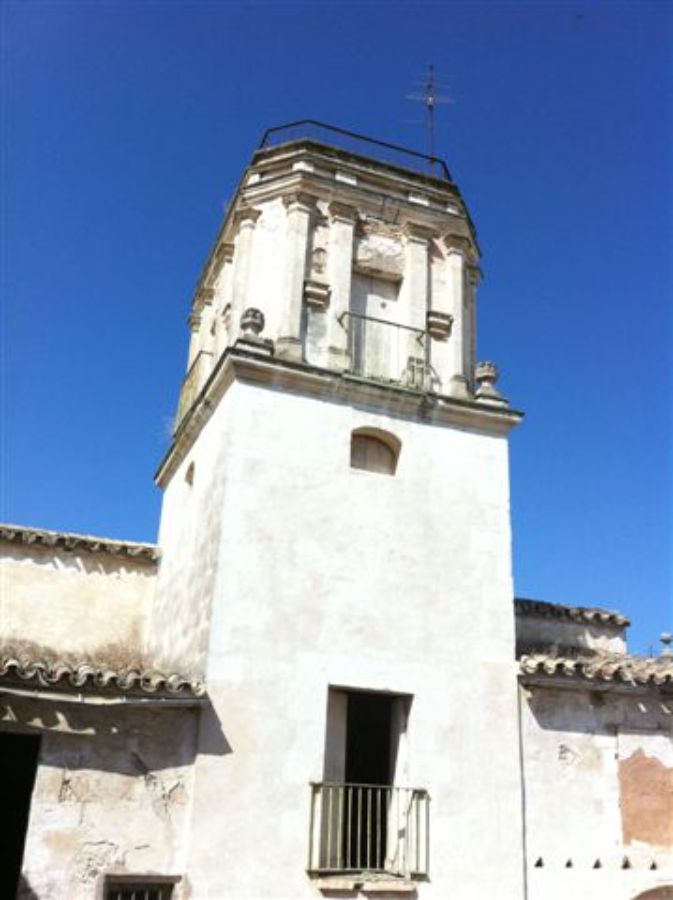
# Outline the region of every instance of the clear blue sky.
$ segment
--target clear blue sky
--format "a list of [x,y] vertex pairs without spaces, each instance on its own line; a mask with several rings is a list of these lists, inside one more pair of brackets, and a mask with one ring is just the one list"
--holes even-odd
[[242,168],[266,126],[304,117],[317,118],[424,150],[421,110],[404,98],[432,61],[456,102],[440,112],[439,144],[478,224],[485,277],[480,293],[479,356],[500,363],[503,389],[528,416],[511,441],[515,582],[519,595],[619,609],[633,617],[632,645],[643,651],[673,622],[671,583],[671,329],[673,169],[673,6],[666,2],[461,3],[363,2],[5,2],[2,8],[2,230],[3,366],[2,518],[20,523],[144,540],[155,539],[160,499],[151,475],[165,448],[186,358],[188,308],[194,283]]

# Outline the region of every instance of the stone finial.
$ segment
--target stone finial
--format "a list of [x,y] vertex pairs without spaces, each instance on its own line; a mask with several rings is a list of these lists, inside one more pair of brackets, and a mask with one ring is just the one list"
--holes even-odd
[[269,339],[259,337],[265,326],[265,317],[261,310],[254,308],[247,308],[240,318],[240,334],[233,347],[259,355],[270,356],[274,354],[274,342]]
[[240,324],[242,335],[245,339],[256,339],[263,330],[265,325],[265,316],[259,309],[253,308],[247,308],[241,316]]
[[665,632],[660,635],[660,640],[663,646],[661,653],[661,657],[673,658],[673,649],[670,644],[673,644],[673,634]]
[[437,340],[445,340],[450,336],[453,323],[453,315],[432,310],[428,310],[426,317],[426,326],[428,334],[433,338]]
[[495,363],[488,361],[478,362],[475,368],[475,379],[478,385],[475,395],[477,400],[482,403],[501,406],[502,405],[507,405],[508,401],[502,396],[495,386],[499,376],[498,368]]

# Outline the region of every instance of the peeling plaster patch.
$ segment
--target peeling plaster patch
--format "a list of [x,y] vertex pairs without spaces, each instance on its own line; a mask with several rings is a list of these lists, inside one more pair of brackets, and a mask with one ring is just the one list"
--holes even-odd
[[673,769],[664,765],[658,758],[645,755],[642,749],[638,749],[627,758],[619,761],[619,778],[623,839],[626,844],[638,841],[655,846],[673,847]]
[[84,842],[76,855],[73,864],[75,879],[80,882],[92,883],[100,872],[110,866],[123,862],[118,846],[110,841]]

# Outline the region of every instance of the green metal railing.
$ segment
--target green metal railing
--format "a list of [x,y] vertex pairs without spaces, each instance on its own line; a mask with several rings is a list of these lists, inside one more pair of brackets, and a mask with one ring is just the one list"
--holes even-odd
[[422,390],[427,388],[429,377],[429,368],[427,360],[427,331],[377,318],[345,311],[339,318],[340,323],[347,331],[351,373],[365,378]]
[[311,784],[308,871],[316,873],[359,872],[380,872],[398,876],[417,877],[427,876],[429,867],[429,795],[425,789],[378,785],[319,782]]

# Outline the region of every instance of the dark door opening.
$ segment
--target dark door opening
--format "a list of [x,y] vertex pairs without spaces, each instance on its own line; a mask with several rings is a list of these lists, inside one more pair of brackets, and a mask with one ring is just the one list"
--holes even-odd
[[31,799],[37,768],[40,738],[32,735],[19,735],[2,733],[0,737],[0,809],[2,813],[0,829],[0,840],[2,847],[3,862],[0,866],[0,898],[15,898],[22,869],[24,847],[29,815]]
[[392,784],[392,708],[393,698],[389,695],[371,693],[349,692],[347,704],[346,732],[345,775],[347,786],[347,805],[344,823],[344,846],[347,852],[346,868],[384,870],[387,842],[387,826],[391,792],[385,788]]

